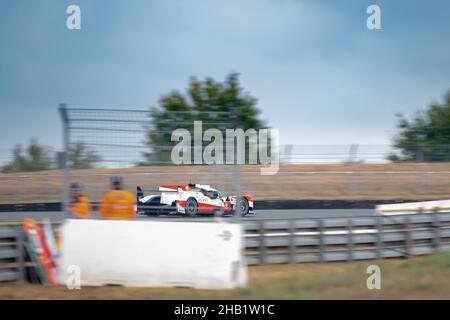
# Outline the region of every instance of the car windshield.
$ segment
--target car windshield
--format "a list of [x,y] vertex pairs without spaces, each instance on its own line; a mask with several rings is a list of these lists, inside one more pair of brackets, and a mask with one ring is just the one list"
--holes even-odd
[[219,196],[218,192],[214,190],[215,191],[211,190],[205,190],[203,189],[201,190],[204,195],[212,199],[215,199],[219,197]]

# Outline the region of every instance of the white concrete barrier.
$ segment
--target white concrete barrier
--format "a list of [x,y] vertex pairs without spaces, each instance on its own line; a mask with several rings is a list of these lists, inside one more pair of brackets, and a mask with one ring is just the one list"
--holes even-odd
[[66,220],[61,228],[62,246],[62,277],[64,284],[69,276],[66,272],[73,264],[81,269],[81,285],[97,286],[111,284],[144,287],[171,287],[182,286],[197,288],[234,288],[244,286],[247,280],[247,270],[242,251],[242,233],[240,225],[221,222],[188,222],[85,220]]
[[377,205],[375,208],[376,213],[383,215],[390,215],[413,214],[425,213],[444,212],[450,212],[450,200],[439,200],[437,201],[429,201],[417,202],[405,203],[389,204]]

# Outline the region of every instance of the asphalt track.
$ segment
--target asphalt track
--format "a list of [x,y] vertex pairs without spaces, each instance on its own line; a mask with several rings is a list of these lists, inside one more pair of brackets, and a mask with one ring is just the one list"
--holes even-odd
[[[374,216],[374,209],[298,209],[299,210],[274,209],[270,210],[258,210],[254,216],[245,217],[243,220],[257,220],[280,219],[303,219],[326,218],[347,218]],[[71,218],[71,215],[61,212],[0,212],[0,222],[17,222],[22,220],[27,217],[40,221],[44,219],[48,219],[51,221],[61,221],[67,218]],[[188,218],[181,216],[171,216],[149,217],[142,216],[138,219],[178,219],[186,221],[193,218]],[[198,217],[202,219],[211,219],[211,217]]]

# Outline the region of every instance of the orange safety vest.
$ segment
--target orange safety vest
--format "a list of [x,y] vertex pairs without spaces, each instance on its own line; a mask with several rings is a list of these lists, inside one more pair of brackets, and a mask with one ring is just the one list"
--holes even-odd
[[121,190],[114,190],[105,194],[102,200],[100,207],[99,213],[102,218],[115,219],[131,219],[135,218],[135,198],[133,194],[129,192]]
[[90,217],[91,210],[91,206],[88,198],[84,196],[80,196],[77,200],[69,205],[69,211],[73,214],[78,218],[82,219],[86,219]]

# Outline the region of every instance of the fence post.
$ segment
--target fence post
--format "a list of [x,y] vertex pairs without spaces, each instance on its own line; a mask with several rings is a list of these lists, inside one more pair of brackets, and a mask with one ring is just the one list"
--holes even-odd
[[24,241],[24,237],[22,229],[19,225],[17,228],[16,244],[17,250],[17,261],[16,259],[18,273],[19,275],[19,281],[24,281],[26,277],[25,276],[25,272]]
[[25,178],[18,176],[14,178],[15,193],[15,199],[16,203],[21,203],[23,193],[21,189],[21,180]]
[[353,144],[350,146],[349,153],[349,160],[348,158],[349,163],[352,168],[350,172],[349,187],[348,185],[349,191],[349,193],[352,194],[356,191],[357,185],[356,172],[355,167],[357,158],[357,154],[359,145],[357,144]]
[[259,224],[259,231],[260,245],[259,249],[260,259],[260,265],[265,265],[266,263],[266,253],[265,234],[265,230],[264,221],[260,221]]
[[322,219],[319,219],[318,222],[318,226],[319,244],[319,259],[320,263],[323,263],[325,260],[324,256],[325,252],[325,240],[324,238],[325,236],[323,231],[324,227],[324,223]]
[[433,229],[433,243],[434,251],[435,253],[439,252],[440,246],[440,220],[439,215],[437,212],[432,215],[433,219],[432,227]]
[[70,138],[69,133],[69,119],[67,113],[67,105],[63,103],[59,105],[59,111],[62,122],[63,134],[63,139],[64,155],[62,161],[62,169],[64,170],[64,174],[63,183],[64,183],[62,205],[63,212],[67,212],[67,205],[69,201],[69,163],[68,158]]
[[377,259],[383,259],[383,251],[382,253],[383,247],[383,229],[382,218],[381,216],[377,216],[376,218],[377,236],[377,246],[376,250],[377,254]]
[[220,164],[216,164],[216,167],[219,166],[220,174],[219,190],[222,192],[226,193],[225,182],[226,176],[224,167],[224,163]]
[[424,154],[422,148],[419,146],[417,146],[416,149],[416,194],[418,195],[422,193],[422,182],[421,167],[421,163],[425,162],[424,161]]
[[[283,152],[283,156],[281,160],[280,159],[280,164],[289,164],[291,163],[292,155],[292,151],[293,145],[291,144],[285,146]],[[290,190],[295,189],[295,182],[294,184],[295,179],[291,179],[290,181],[288,180],[284,180],[289,182],[285,184],[285,189],[286,191]]]
[[[243,162],[245,165],[245,150],[241,150],[238,146],[233,152],[235,153],[234,176],[234,184],[235,182],[234,188],[236,194],[241,195],[242,193],[241,169],[240,162],[243,158]],[[233,122],[234,129],[240,128],[241,126],[240,116],[241,108],[232,108],[232,114],[231,114]],[[234,222],[240,223],[241,218],[239,214],[234,214],[233,217]]]
[[388,171],[387,171],[384,173],[388,176],[386,176],[387,186],[387,191],[388,189],[390,193],[393,193],[394,191],[393,180],[394,182],[393,175],[393,174]]
[[348,234],[347,241],[347,250],[348,256],[347,261],[353,261],[353,230],[352,221],[353,220],[349,219],[347,221],[347,236]]
[[285,145],[284,148],[282,163],[285,164],[290,164],[291,162],[292,157],[292,153],[293,145],[291,144],[287,144],[289,145]]
[[291,263],[295,263],[295,242],[296,238],[295,233],[295,222],[294,220],[290,220],[289,223],[289,262]]
[[409,215],[405,217],[404,223],[405,245],[405,254],[406,258],[407,258],[411,257],[412,253],[412,237],[411,222],[411,218]]

